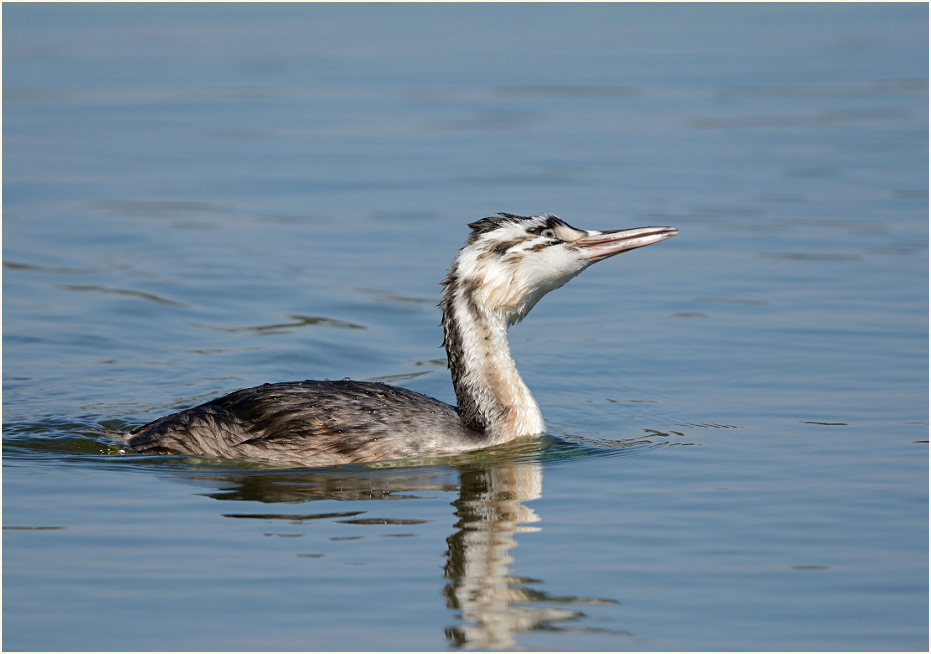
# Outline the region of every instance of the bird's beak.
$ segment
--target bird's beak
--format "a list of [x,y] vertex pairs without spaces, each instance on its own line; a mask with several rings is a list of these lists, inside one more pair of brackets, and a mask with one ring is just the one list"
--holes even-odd
[[582,248],[590,259],[597,261],[624,252],[649,245],[675,236],[679,230],[673,227],[645,227],[601,232],[597,231],[589,231],[588,235],[572,243],[574,246]]

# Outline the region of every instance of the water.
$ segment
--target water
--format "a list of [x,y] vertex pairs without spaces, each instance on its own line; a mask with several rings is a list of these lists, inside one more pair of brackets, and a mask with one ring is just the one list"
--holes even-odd
[[[4,6],[3,59],[3,648],[10,650],[210,649],[925,650],[928,645],[928,193],[928,11],[925,5],[23,5]],[[511,333],[514,353],[549,422],[546,439],[425,465],[281,471],[220,462],[122,454],[95,430],[130,426],[243,386],[308,377],[387,380],[452,402],[438,323],[438,283],[473,220],[497,211],[555,213],[587,229],[674,224],[678,238],[597,265],[545,300]]]

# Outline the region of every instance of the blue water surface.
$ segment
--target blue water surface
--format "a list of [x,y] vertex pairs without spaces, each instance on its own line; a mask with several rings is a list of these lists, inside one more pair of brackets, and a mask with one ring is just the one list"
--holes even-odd
[[[7,650],[924,650],[928,649],[928,6],[922,4],[5,4],[3,11],[3,646]],[[439,283],[474,219],[497,212],[552,213],[588,230],[673,224],[677,238],[600,263],[542,302],[511,334],[512,353],[548,419],[547,436],[471,455],[421,464],[278,470],[246,464],[129,453],[102,436],[242,387],[270,381],[348,377],[397,383],[453,403],[439,324]]]

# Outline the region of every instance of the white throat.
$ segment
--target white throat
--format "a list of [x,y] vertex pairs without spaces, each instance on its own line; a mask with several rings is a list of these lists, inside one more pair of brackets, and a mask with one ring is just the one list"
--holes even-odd
[[459,279],[453,268],[448,275],[442,305],[446,347],[450,369],[462,420],[469,427],[482,430],[497,444],[522,436],[542,433],[546,430],[542,413],[528,388],[518,372],[507,341],[508,326],[522,317],[525,312],[503,310],[500,299],[492,295],[497,291],[473,278]]

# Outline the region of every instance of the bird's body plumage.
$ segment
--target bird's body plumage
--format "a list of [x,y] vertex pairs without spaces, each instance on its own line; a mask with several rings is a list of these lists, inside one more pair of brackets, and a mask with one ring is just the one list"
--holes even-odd
[[135,430],[129,445],[137,452],[164,453],[182,453],[196,456],[271,462],[277,464],[326,466],[360,462],[442,455],[462,451],[464,441],[479,449],[486,443],[485,433],[464,427],[455,408],[431,397],[403,388],[375,382],[309,380],[269,384],[240,390],[196,407],[163,417]]
[[541,411],[515,366],[507,341],[507,327],[522,319],[545,293],[559,287],[596,261],[676,235],[673,228],[655,227],[609,232],[579,230],[550,214],[529,217],[501,214],[471,223],[472,232],[443,280],[442,319],[447,357],[459,408],[413,391],[380,383],[350,381],[313,381],[274,383],[240,390],[198,406],[160,418],[119,437],[135,451],[248,460],[288,466],[320,466],[438,456],[479,449],[546,431]]

